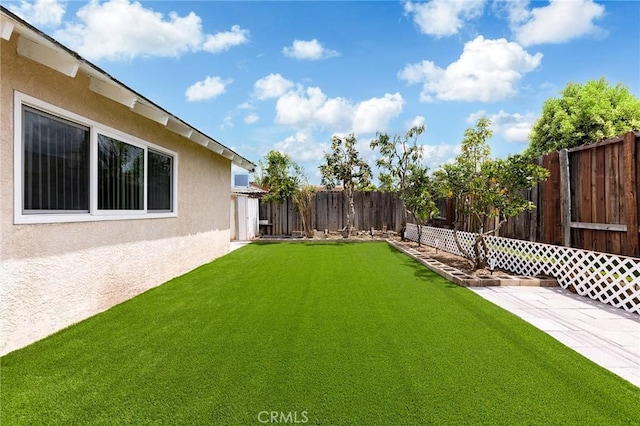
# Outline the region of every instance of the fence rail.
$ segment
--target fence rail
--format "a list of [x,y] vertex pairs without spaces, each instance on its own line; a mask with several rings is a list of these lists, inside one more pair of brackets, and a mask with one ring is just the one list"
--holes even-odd
[[[489,265],[514,273],[529,276],[547,275],[556,278],[562,288],[573,288],[579,294],[640,315],[640,259],[618,255],[500,237],[490,237],[486,238],[489,249]],[[455,242],[452,230],[443,228],[423,227],[421,242],[425,244],[456,255],[462,255]],[[459,240],[465,248],[471,250],[475,234],[467,232],[459,232]],[[408,223],[406,237],[414,242],[418,240],[417,226]]]

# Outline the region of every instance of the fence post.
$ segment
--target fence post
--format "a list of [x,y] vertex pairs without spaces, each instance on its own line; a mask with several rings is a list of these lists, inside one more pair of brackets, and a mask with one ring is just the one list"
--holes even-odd
[[560,191],[562,220],[561,220],[563,236],[562,240],[564,246],[571,247],[571,201],[570,178],[570,173],[567,148],[559,151],[560,175],[560,182],[561,186]]
[[627,247],[628,255],[635,256],[639,256],[639,240],[640,238],[638,226],[638,214],[637,209],[638,203],[636,191],[637,186],[636,181],[636,168],[638,159],[636,157],[636,140],[634,132],[629,132],[624,135],[623,146],[624,170],[623,188],[627,214],[626,222],[627,226]]

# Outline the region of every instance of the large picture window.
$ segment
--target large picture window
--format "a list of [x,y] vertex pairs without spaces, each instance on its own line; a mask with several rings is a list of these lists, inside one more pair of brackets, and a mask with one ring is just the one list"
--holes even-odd
[[176,216],[176,154],[160,147],[23,95],[16,94],[16,165],[16,223],[47,223],[52,222]]

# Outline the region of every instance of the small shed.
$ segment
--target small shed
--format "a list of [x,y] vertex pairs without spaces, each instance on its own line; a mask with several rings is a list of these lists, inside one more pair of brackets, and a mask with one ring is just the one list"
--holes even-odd
[[259,236],[259,199],[268,192],[251,182],[248,186],[236,186],[232,187],[231,196],[231,224],[230,228],[232,241],[246,241],[251,240]]

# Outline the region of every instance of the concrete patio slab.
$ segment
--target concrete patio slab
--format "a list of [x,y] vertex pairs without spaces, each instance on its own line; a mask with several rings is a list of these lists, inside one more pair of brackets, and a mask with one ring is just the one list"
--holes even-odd
[[231,241],[230,246],[230,252],[231,252],[244,246],[251,243],[251,241]]

